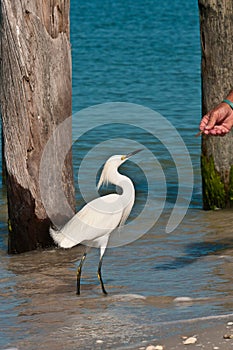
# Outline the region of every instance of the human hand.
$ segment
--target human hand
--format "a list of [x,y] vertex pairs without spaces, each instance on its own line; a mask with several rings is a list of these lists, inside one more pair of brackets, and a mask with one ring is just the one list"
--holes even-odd
[[205,115],[203,117],[200,123],[200,128],[201,132],[208,135],[208,134],[213,135],[218,135],[222,136],[229,132],[233,125],[233,110],[227,103],[223,102],[218,105],[218,106],[211,110]]

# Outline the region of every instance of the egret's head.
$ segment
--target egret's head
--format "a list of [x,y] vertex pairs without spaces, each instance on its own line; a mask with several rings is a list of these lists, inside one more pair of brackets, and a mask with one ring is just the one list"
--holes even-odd
[[112,171],[118,169],[118,167],[131,157],[141,151],[143,150],[141,149],[138,150],[134,151],[125,155],[115,155],[110,157],[106,162],[102,171],[100,179],[97,188],[98,186],[98,190],[102,184],[110,182],[109,181],[109,176]]

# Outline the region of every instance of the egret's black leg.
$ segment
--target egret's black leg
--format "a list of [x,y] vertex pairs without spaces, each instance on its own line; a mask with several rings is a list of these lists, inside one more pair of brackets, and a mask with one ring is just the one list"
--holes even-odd
[[102,256],[99,262],[98,269],[98,276],[101,286],[102,290],[105,295],[107,295],[107,293],[105,289],[104,284],[102,279],[101,270],[103,257]]
[[80,283],[81,277],[82,267],[85,260],[87,254],[85,253],[87,252],[85,252],[82,257],[79,265],[77,271],[77,290],[76,294],[79,295],[80,295]]

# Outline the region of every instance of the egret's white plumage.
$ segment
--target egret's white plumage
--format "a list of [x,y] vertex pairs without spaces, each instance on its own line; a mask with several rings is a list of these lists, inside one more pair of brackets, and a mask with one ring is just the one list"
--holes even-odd
[[[121,187],[123,193],[119,194],[113,193],[95,199],[88,203],[66,223],[62,229],[58,230],[50,229],[50,233],[54,240],[60,247],[69,248],[81,243],[83,244],[100,248],[100,260],[98,274],[101,284],[103,292],[106,294],[101,275],[101,268],[103,255],[107,246],[110,234],[113,230],[125,223],[132,209],[135,199],[135,191],[132,181],[127,177],[119,173],[118,170],[119,166],[123,163],[130,157],[141,150],[137,150],[127,155],[116,155],[109,158],[105,164],[97,187],[100,188],[102,184],[106,184],[111,183]],[[86,254],[84,254],[78,270],[77,293],[78,295],[80,292],[80,282],[81,270]]]

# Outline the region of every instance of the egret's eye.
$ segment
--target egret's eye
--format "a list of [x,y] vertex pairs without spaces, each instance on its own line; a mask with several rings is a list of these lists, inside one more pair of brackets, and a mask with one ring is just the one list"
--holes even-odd
[[126,156],[124,154],[122,157],[121,155],[121,160],[125,160],[126,158]]

